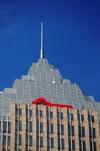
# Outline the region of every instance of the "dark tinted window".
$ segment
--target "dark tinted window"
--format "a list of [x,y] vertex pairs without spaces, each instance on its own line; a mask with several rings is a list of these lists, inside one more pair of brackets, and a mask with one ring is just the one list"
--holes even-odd
[[82,127],[82,136],[85,137],[85,129],[86,128]]
[[[43,133],[43,123],[40,123],[40,133]],[[37,122],[37,131],[39,134],[39,122]]]
[[26,135],[26,144],[28,147],[28,138],[29,140],[29,146],[32,146],[32,136],[30,136]]
[[18,108],[16,108],[15,113],[17,116],[18,114]]
[[8,146],[10,146],[10,136],[8,136]]
[[28,109],[26,109],[26,116],[33,116],[32,115],[32,110],[29,110],[29,115],[28,114]]
[[3,132],[6,133],[7,129],[7,122],[3,122]]
[[71,150],[71,140],[69,138],[69,150]]
[[28,131],[32,132],[32,122],[30,122],[26,121],[26,129],[27,133]]
[[80,151],[82,151],[82,142],[83,142],[83,151],[85,151],[85,141],[83,141],[80,140],[79,143],[79,147]]
[[23,114],[21,113],[22,111],[20,108],[19,111],[19,115]]
[[57,112],[57,119],[63,119],[63,113]]
[[95,128],[93,128],[93,138],[95,138]]
[[92,151],[92,141],[90,141],[90,151]]
[[96,142],[94,142],[94,151],[96,151]]
[[47,111],[47,117],[48,119],[50,115],[50,118],[53,118],[53,114],[50,110],[50,114],[49,111]]
[[[63,150],[64,148],[64,139],[61,139],[61,144],[60,142],[60,138],[58,138],[58,149],[62,148]],[[61,146],[60,147],[60,145],[61,145]]]
[[[18,108],[16,108],[15,113],[17,116],[18,114]],[[19,109],[19,115],[21,115],[21,109]]]
[[[47,141],[47,147],[50,148],[50,138],[48,136]],[[53,138],[51,138],[51,148],[53,148]]]
[[30,116],[32,116],[32,110],[28,111],[30,112]]
[[10,133],[10,122],[8,122],[8,133]]
[[[40,137],[40,147],[43,147],[43,137]],[[39,137],[37,135],[37,147],[39,147]]]
[[79,137],[85,137],[85,129],[86,128],[82,127],[82,134],[81,131],[81,127],[79,127]]
[[81,115],[81,118],[79,113],[78,115],[78,121],[84,121],[84,115]]
[[90,122],[94,122],[94,116],[92,116],[88,115],[88,121]]
[[15,126],[15,130],[18,131],[18,128],[20,132],[21,131],[21,127],[22,125],[20,120],[19,123],[19,128],[18,126],[18,121],[16,119]]
[[71,136],[71,135],[74,136],[74,126],[68,125],[68,135]]
[[[61,135],[65,134],[64,133],[64,127],[65,126],[61,125]],[[58,124],[58,134],[60,134],[60,124]]]
[[36,113],[37,118],[38,117],[42,117],[42,111],[37,110]]
[[67,116],[68,120],[73,120],[73,114],[68,113]]
[[[75,143],[73,139],[72,142],[72,150],[75,150]],[[71,150],[71,140],[69,138],[69,150]]]
[[32,132],[32,122],[30,122],[30,132]]
[[[19,145],[21,145],[21,135],[15,135],[15,145],[17,145],[18,144],[18,140],[19,141]],[[18,138],[18,136],[19,136],[19,137]]]
[[92,130],[90,126],[89,128],[89,136],[91,139],[92,135]]
[[75,150],[75,142],[76,141],[72,140],[72,150]]
[[50,133],[50,125],[51,127],[51,134],[53,134],[53,124],[49,125],[51,124],[47,123],[47,133]]
[[3,145],[6,145],[6,136],[3,136]]

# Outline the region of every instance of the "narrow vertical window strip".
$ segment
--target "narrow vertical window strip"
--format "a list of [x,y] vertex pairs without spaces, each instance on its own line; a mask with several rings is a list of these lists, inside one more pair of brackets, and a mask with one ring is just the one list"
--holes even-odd
[[50,151],[51,151],[51,119],[50,115],[51,111],[51,108],[49,106],[49,131],[50,135],[49,133],[50,137]]
[[28,149],[29,151],[30,143],[30,114],[29,116],[30,112],[30,105],[28,103]]

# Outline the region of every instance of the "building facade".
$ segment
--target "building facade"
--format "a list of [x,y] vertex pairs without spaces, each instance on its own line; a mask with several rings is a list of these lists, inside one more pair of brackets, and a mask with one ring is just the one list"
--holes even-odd
[[74,151],[72,150],[79,151],[100,151],[100,131],[99,127],[100,109],[100,103],[95,102],[92,96],[84,96],[81,91],[78,85],[74,84],[71,84],[69,80],[62,78],[58,70],[48,63],[47,59],[41,58],[37,63],[33,63],[29,70],[28,75],[23,75],[21,79],[16,79],[12,88],[5,88],[3,92],[0,93],[0,151]]

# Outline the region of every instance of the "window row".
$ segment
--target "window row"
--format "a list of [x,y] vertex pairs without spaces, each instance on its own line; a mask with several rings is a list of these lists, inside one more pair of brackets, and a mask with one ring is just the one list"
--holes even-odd
[[[47,111],[47,118],[53,118],[53,112],[49,111],[51,112]],[[26,109],[26,116],[32,116],[32,110],[30,110]],[[59,119],[63,119],[63,113],[57,112],[57,118]],[[84,121],[84,115],[82,115],[78,114],[78,121]],[[94,122],[94,116],[88,115],[88,121],[90,122]],[[68,120],[73,120],[73,114],[72,113],[69,113],[67,114]],[[38,117],[42,117],[42,111],[37,110],[36,113],[37,118]],[[22,115],[22,110],[17,108],[16,109],[16,115]]]

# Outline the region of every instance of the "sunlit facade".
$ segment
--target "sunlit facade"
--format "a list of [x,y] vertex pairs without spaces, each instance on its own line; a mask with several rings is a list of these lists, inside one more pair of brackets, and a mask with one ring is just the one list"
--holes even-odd
[[37,63],[33,63],[29,70],[28,75],[22,75],[21,79],[16,79],[12,88],[5,88],[3,92],[0,92],[0,151],[54,151],[52,150],[59,151],[70,151],[74,150],[79,151],[100,151],[100,133],[99,129],[100,109],[100,103],[94,101],[93,96],[84,96],[81,91],[78,85],[72,83],[67,79],[62,79],[62,78],[58,70],[48,63],[47,59],[41,58],[43,59],[39,59]]

